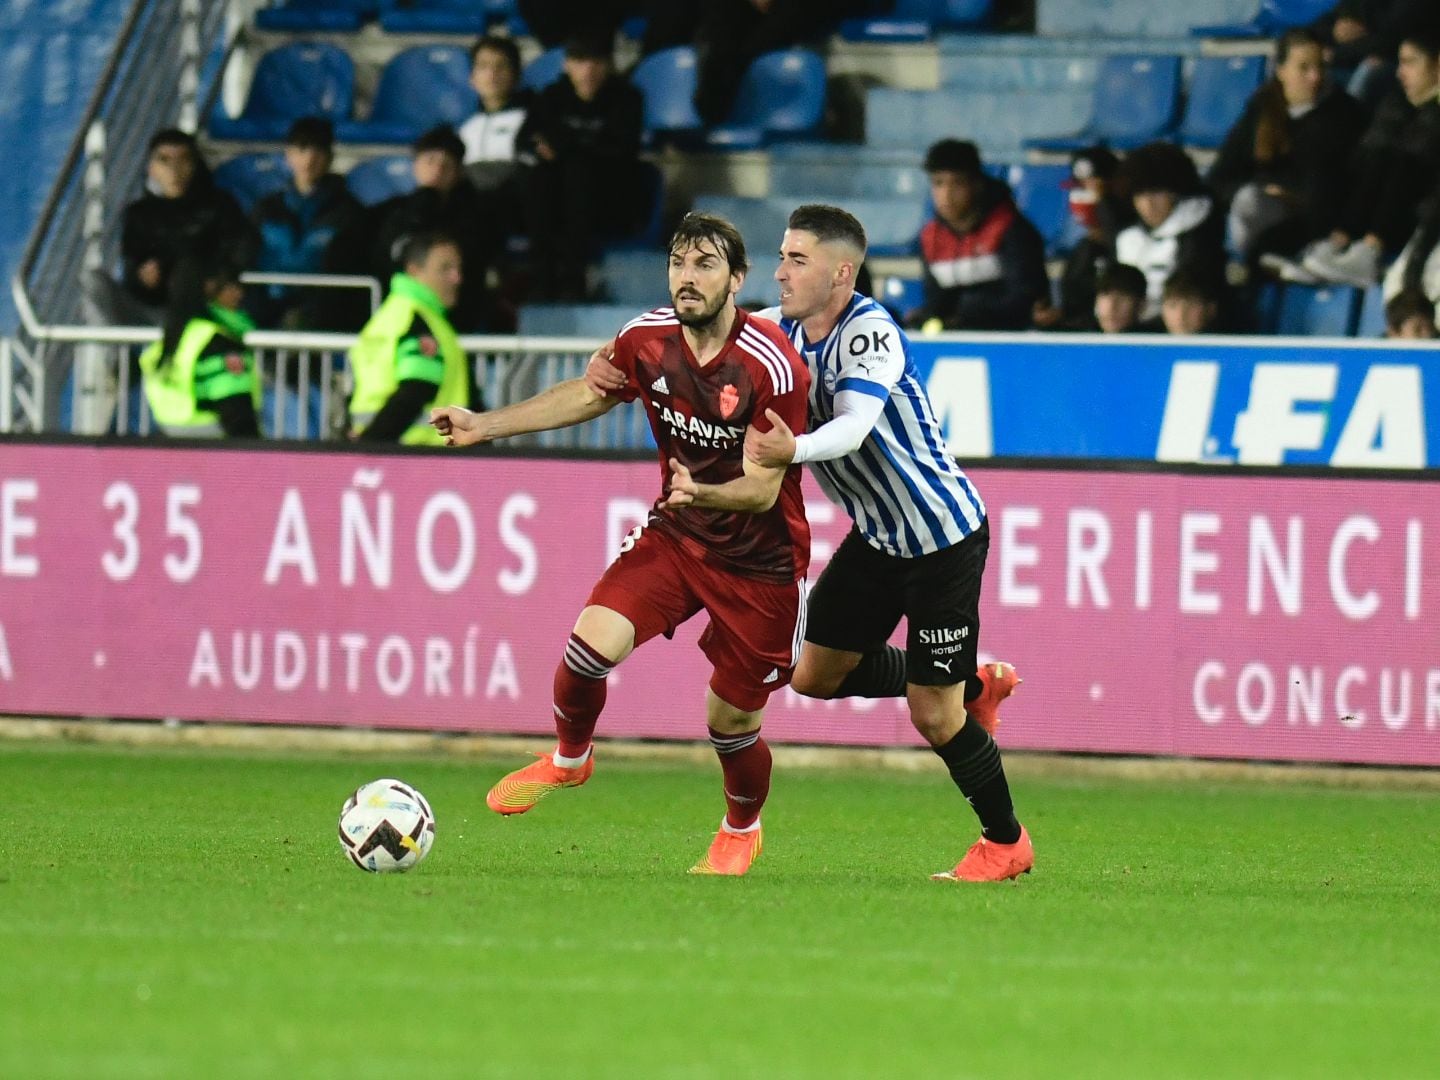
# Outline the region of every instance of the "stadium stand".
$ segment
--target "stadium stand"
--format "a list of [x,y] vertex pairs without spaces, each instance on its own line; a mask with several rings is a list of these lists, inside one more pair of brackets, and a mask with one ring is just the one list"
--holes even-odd
[[1385,336],[1387,328],[1386,311],[1386,302],[1381,285],[1375,285],[1365,290],[1360,303],[1360,309],[1354,331],[1355,336],[1363,338],[1380,338]]
[[1262,288],[1257,303],[1258,330],[1263,333],[1293,336],[1319,336],[1346,337],[1354,334],[1361,297],[1360,290],[1345,286],[1316,287],[1291,283],[1283,284],[1268,284]]
[[238,155],[219,165],[213,172],[215,183],[233,196],[247,214],[259,200],[270,194],[284,189],[288,181],[284,155],[277,152],[259,152]]
[[436,124],[448,124],[456,127],[476,111],[478,98],[468,81],[472,64],[468,52],[461,46],[427,45],[405,49],[395,55],[382,70],[369,118],[364,121],[348,121],[337,125],[337,138],[343,142],[401,143],[411,141]]
[[1292,27],[1308,25],[1330,12],[1336,5],[1336,0],[1260,0],[1257,10],[1253,2],[1247,5],[1254,16],[1247,20],[1205,25],[1192,25],[1191,33],[1198,37],[1217,38],[1260,38],[1277,36]]
[[333,32],[354,32],[376,15],[378,0],[282,0],[280,4],[260,9],[255,16],[256,28],[266,31],[300,33]]
[[893,5],[875,5],[886,9],[883,15],[847,19],[842,21],[839,32],[848,41],[895,43],[918,42],[929,40],[935,31],[982,27],[989,19],[993,8],[993,0],[894,0]]
[[564,47],[556,47],[542,53],[527,64],[522,71],[521,84],[523,88],[533,91],[537,91],[553,83],[562,76],[565,56]]
[[1074,151],[1099,142],[1116,149],[1131,149],[1167,135],[1173,131],[1177,119],[1181,85],[1181,57],[1169,55],[1119,55],[1106,58],[1099,71],[1089,122],[1079,131],[1067,136],[1025,139],[1025,148],[1048,151]]
[[354,65],[349,55],[336,45],[313,42],[297,42],[277,47],[264,55],[258,65],[243,111],[235,119],[212,114],[209,123],[210,134],[217,139],[275,141],[283,138],[291,122],[305,115],[320,115],[339,123],[350,119],[353,104],[355,81]]
[[488,5],[475,0],[380,0],[380,26],[388,33],[482,34],[493,17]]

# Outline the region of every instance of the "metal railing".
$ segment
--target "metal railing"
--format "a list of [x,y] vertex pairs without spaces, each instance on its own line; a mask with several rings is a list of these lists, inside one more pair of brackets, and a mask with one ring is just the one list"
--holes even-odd
[[[271,438],[345,440],[345,402],[349,392],[346,353],[356,340],[356,334],[256,331],[246,334],[245,343],[252,352],[263,383],[262,433]],[[91,347],[102,362],[91,369],[99,379],[82,379],[79,370],[70,374],[63,389],[47,388],[59,404],[59,419],[86,417],[88,434],[147,435],[155,431],[135,362],[139,350],[158,338],[159,331],[151,327],[37,326],[41,343],[51,348]],[[458,339],[470,360],[474,380],[488,408],[520,401],[559,381],[580,376],[599,339],[475,335]],[[639,449],[651,446],[647,417],[639,403],[628,403],[585,425],[513,439],[513,445],[560,449]],[[0,431],[14,430],[14,397],[0,380]],[[39,395],[48,394],[44,382],[54,369],[36,371]],[[58,431],[75,425],[56,424]]]
[[204,55],[223,39],[231,0],[135,0],[120,29],[50,193],[36,221],[10,287],[21,323],[16,338],[8,344],[4,378],[10,383],[0,418],[10,431],[41,430],[56,424],[56,378],[49,379],[51,394],[42,392],[45,372],[68,370],[74,359],[72,347],[59,347],[39,331],[43,327],[80,322],[83,273],[113,266],[118,251],[122,208],[141,192],[148,141],[155,131],[169,125],[194,127],[202,88],[198,75]]

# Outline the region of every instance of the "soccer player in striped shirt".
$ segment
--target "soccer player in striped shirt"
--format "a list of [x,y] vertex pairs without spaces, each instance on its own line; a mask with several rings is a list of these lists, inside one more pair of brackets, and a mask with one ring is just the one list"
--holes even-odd
[[638,396],[644,403],[660,453],[662,492],[643,528],[636,528],[593,590],[567,644],[553,683],[557,749],[496,783],[486,800],[500,814],[522,814],[552,791],[585,783],[593,772],[592,735],[605,700],[607,676],[632,650],[705,610],[711,620],[699,643],[714,669],[707,696],[707,724],[722,767],[726,814],[707,854],[690,872],[742,876],[762,849],[760,814],[769,790],[771,754],[759,731],[768,695],[788,683],[803,640],[809,539],[797,465],[763,466],[743,455],[745,434],[753,424],[768,430],[775,416],[795,431],[805,427],[810,377],[803,361],[773,321],[753,319],[733,303],[748,268],[743,240],[731,224],[713,215],[689,214],[670,241],[669,284],[673,305],[632,319],[615,340],[614,362],[623,380],[608,396],[594,393],[581,378],[561,383],[522,403],[479,414],[453,406],[432,411],[432,421],[450,445],[466,445],[584,422]]
[[[807,461],[826,495],[844,507],[855,523],[812,590],[805,642],[792,686],[813,698],[906,696],[914,725],[943,762],[980,819],[983,834],[953,869],[933,876],[946,880],[987,881],[1014,878],[1034,865],[1029,833],[1018,823],[993,733],[1000,703],[1019,681],[1012,666],[994,662],[977,671],[980,591],[989,542],[985,506],[974,486],[946,451],[942,432],[909,353],[908,339],[883,307],[853,289],[867,245],[863,227],[852,215],[834,206],[808,205],[794,211],[781,243],[780,306],[756,314],[775,319],[810,367],[810,435],[772,417],[770,430],[746,435],[747,458],[775,468]],[[886,644],[903,616],[907,622],[906,650]],[[598,358],[590,365],[595,386],[609,388]]]

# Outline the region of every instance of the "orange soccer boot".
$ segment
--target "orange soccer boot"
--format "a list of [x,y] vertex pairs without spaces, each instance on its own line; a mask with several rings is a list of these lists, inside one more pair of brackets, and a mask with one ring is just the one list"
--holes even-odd
[[505,776],[491,788],[486,797],[487,807],[501,815],[514,815],[524,813],[552,792],[561,788],[581,786],[590,778],[593,772],[593,751],[583,765],[573,768],[564,768],[554,765],[551,752],[537,755],[538,760]]
[[998,710],[1000,703],[1014,692],[1015,688],[1022,682],[1013,665],[999,660],[979,667],[977,674],[983,684],[983,690],[976,698],[965,703],[965,709],[993,738],[996,734],[1000,721]]
[[1011,844],[998,844],[981,837],[969,850],[954,869],[932,875],[932,880],[976,882],[1002,881],[1013,879],[1032,870],[1034,863],[1034,849],[1027,831],[1022,825],[1019,840]]
[[763,846],[762,830],[757,828],[750,832],[736,833],[728,830],[721,826],[705,856],[695,865],[689,869],[688,874],[708,875],[743,876],[760,854]]

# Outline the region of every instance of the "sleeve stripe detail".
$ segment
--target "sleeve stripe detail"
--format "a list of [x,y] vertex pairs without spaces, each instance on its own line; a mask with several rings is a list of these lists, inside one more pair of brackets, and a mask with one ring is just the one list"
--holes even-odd
[[790,363],[776,345],[762,334],[754,330],[747,323],[736,341],[763,363],[770,372],[777,395],[790,392],[794,387],[794,373]]
[[623,326],[618,336],[621,336],[632,329],[640,326],[653,325],[678,325],[678,320],[675,316],[673,308],[662,308],[647,312],[631,320]]
[[862,393],[883,400],[889,399],[890,394],[890,388],[882,384],[856,377],[847,377],[839,380],[836,386],[836,393],[847,391]]

